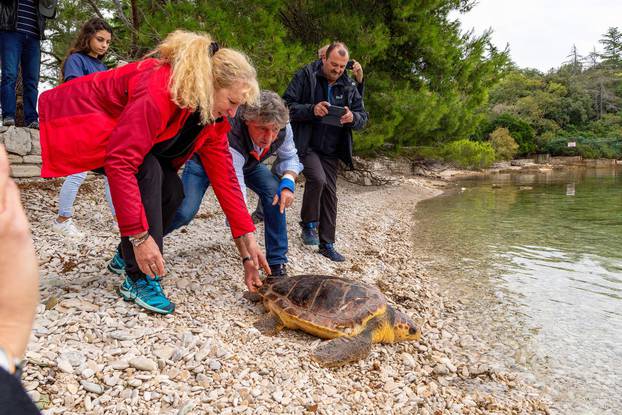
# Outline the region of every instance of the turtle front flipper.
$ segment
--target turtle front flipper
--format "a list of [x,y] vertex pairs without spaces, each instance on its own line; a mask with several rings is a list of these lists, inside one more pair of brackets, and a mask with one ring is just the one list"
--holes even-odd
[[262,299],[261,295],[259,293],[255,292],[246,291],[243,295],[243,298],[249,301],[249,302],[256,303],[260,302]]
[[364,358],[369,354],[372,344],[372,335],[370,330],[353,337],[340,337],[326,341],[318,346],[311,355],[312,359],[325,367],[336,367],[355,362]]
[[261,317],[255,322],[254,327],[258,330],[265,335],[273,336],[279,333],[283,329],[284,325],[278,317],[271,313],[267,313]]

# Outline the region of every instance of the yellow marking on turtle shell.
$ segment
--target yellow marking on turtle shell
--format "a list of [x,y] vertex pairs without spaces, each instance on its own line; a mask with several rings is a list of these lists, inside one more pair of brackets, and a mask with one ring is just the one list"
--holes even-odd
[[[267,307],[273,314],[278,316],[285,326],[290,329],[297,329],[321,338],[327,339],[331,339],[344,336],[355,336],[361,333],[366,327],[369,321],[374,318],[383,316],[386,312],[386,306],[381,307],[372,314],[365,318],[360,325],[355,325],[349,329],[351,333],[345,333],[346,330],[340,331],[317,325],[310,321],[307,321],[287,313],[268,300]],[[373,343],[384,341],[392,339],[388,342],[392,342],[394,337],[393,329],[387,322],[373,332]]]

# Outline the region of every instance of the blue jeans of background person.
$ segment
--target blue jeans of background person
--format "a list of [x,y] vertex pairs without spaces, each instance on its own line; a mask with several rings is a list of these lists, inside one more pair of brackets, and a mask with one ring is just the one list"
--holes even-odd
[[[268,169],[265,165],[258,164],[256,168],[244,176],[246,186],[256,193],[259,197],[264,211],[264,232],[267,260],[270,265],[283,264],[287,262],[287,251],[288,247],[286,215],[280,213],[278,204],[272,207],[272,200],[278,189],[279,181]],[[182,176],[185,197],[181,205],[178,209],[170,226],[166,229],[165,235],[180,227],[188,224],[194,218],[200,207],[204,195],[210,184],[209,179],[201,164],[194,159],[190,159],[186,164]]]
[[[71,175],[66,177],[59,193],[59,209],[58,216],[71,217],[73,213],[73,206],[79,189],[87,176],[87,172],[84,172]],[[108,182],[107,177],[104,175],[105,187],[105,197],[113,215],[113,216],[117,216],[113,205]]]
[[16,83],[18,76],[18,70],[21,63],[23,86],[24,112],[25,126],[39,119],[36,108],[37,103],[41,53],[39,39],[17,32],[0,32],[0,55],[2,72],[0,86],[0,97],[3,118],[10,117],[15,118],[16,110]]

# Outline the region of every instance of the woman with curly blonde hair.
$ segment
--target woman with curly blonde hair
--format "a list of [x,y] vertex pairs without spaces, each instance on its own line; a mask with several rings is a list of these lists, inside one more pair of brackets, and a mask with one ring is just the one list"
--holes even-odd
[[209,35],[175,30],[144,59],[113,70],[95,73],[61,85],[42,94],[39,103],[41,127],[42,177],[58,177],[89,170],[104,172],[108,179],[121,235],[121,248],[126,277],[119,290],[121,297],[155,313],[170,314],[176,306],[164,295],[159,279],[166,274],[163,256],[163,229],[167,227],[184,196],[183,189],[177,170],[199,149],[209,156],[206,165],[215,192],[229,222],[232,234],[241,253],[245,254],[244,262],[252,261],[253,267],[244,266],[246,286],[253,292],[260,283],[258,271],[260,266],[269,273],[268,265],[254,238],[254,226],[246,208],[232,164],[226,133],[230,129],[226,116],[233,117],[240,104],[256,102],[259,92],[255,70],[245,55],[232,49],[218,47]]

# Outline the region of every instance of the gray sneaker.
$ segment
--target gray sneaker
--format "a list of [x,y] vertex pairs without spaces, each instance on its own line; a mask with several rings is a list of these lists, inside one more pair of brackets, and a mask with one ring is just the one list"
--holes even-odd
[[3,126],[7,126],[5,127],[11,126],[15,126],[15,118],[11,117],[4,117],[2,121]]
[[26,126],[26,127],[30,129],[39,129],[39,121],[33,121]]

